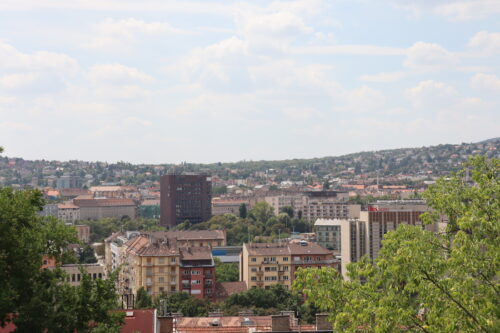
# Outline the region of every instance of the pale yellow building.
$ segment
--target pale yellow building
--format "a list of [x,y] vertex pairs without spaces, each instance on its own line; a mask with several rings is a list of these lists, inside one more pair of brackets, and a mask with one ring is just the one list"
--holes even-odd
[[83,277],[80,268],[83,268],[84,271],[83,274],[88,274],[92,280],[101,279],[106,278],[105,270],[103,265],[97,263],[93,264],[71,264],[63,265],[60,267],[67,275],[66,279],[69,284],[73,286],[79,286]]
[[257,287],[266,289],[275,284],[282,284],[287,288],[291,288],[291,253],[286,243],[247,243],[243,245],[240,263],[240,280],[245,282],[248,289]]

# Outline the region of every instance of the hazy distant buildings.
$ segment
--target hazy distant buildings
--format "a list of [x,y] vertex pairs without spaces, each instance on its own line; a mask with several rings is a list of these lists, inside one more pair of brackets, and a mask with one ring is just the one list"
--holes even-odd
[[58,189],[77,188],[81,187],[81,181],[80,177],[76,176],[70,175],[65,174],[56,179],[56,188]]
[[161,177],[160,182],[160,208],[161,212],[160,221],[160,225],[171,227],[183,222],[188,219],[190,223],[199,223],[209,220],[211,216],[211,179],[207,175],[187,174],[169,174]]
[[104,198],[100,199],[79,199],[77,198],[73,200],[74,205],[78,206],[80,210],[80,220],[95,220],[105,218],[117,218],[128,217],[134,220],[137,216],[137,206],[133,199],[108,199]]

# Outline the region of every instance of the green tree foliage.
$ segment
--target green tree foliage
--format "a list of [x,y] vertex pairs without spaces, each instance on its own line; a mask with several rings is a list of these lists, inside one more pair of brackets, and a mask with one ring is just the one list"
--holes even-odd
[[292,218],[294,217],[294,208],[290,206],[285,206],[280,209],[281,214],[282,213],[284,213],[288,214],[289,217]]
[[415,226],[403,225],[385,235],[382,248],[376,261],[372,263],[366,259],[348,266],[349,281],[343,281],[335,270],[326,268],[319,270],[299,270],[294,288],[300,290],[323,311],[328,311],[336,329],[345,332],[399,332],[403,329],[409,332],[497,332],[500,325],[500,287],[499,283],[500,261],[500,185],[498,180],[500,168],[500,160],[475,157],[465,164],[471,175],[472,182],[466,182],[465,170],[441,179],[422,194],[434,211],[423,217],[430,224],[445,215],[449,220],[444,232],[436,233]]
[[203,299],[199,299],[192,296],[187,293],[183,292],[178,292],[170,294],[163,294],[155,299],[155,307],[159,309],[163,299],[166,301],[167,312],[170,313],[181,312],[184,316],[191,317],[196,317],[207,316],[211,308],[211,304],[207,300]]
[[212,194],[216,195],[220,195],[228,193],[227,192],[227,186],[223,185],[225,186],[215,187],[213,187],[212,190]]
[[87,245],[85,246],[84,246],[80,253],[79,263],[84,264],[96,263],[97,261],[96,257],[95,256],[95,252],[93,248]]
[[261,222],[266,223],[270,218],[274,216],[274,211],[273,207],[266,202],[262,201],[261,202],[257,202],[251,210],[250,209],[249,217],[259,222]]
[[82,224],[90,225],[90,242],[102,242],[106,237],[110,236],[113,232],[117,232],[123,230],[133,230],[156,231],[161,231],[166,229],[159,225],[159,219],[138,219],[132,220],[128,218],[123,219],[111,218],[103,218],[105,219],[95,220],[81,221]]
[[242,203],[239,208],[239,217],[243,219],[245,219],[247,216],[247,207],[245,203]]
[[140,309],[147,308],[151,308],[153,303],[152,304],[152,299],[151,297],[144,288],[145,287],[142,287],[138,289],[136,297],[135,307]]
[[37,191],[15,191],[9,188],[2,188],[0,194],[0,326],[12,319],[20,332],[43,332],[47,329],[57,332],[70,332],[76,329],[80,332],[90,332],[103,324],[117,332],[121,320],[119,315],[108,312],[116,306],[115,280],[93,280],[85,273],[79,287],[72,287],[64,282],[64,275],[60,269],[42,270],[42,255],[46,254],[63,263],[67,254],[64,250],[69,244],[77,242],[75,229],[66,226],[61,222],[54,219],[43,219],[36,214],[44,205],[41,192]]
[[217,281],[220,282],[231,282],[238,281],[239,279],[239,268],[237,263],[224,263],[218,258],[214,258],[215,264]]

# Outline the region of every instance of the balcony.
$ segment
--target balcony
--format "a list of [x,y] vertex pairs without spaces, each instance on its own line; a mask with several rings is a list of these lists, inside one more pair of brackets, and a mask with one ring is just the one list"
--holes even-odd
[[340,263],[340,261],[335,259],[331,259],[327,260],[305,260],[293,261],[292,264],[295,265],[306,265],[319,264],[326,265],[331,264]]
[[258,276],[262,276],[264,273],[264,271],[258,271],[256,272]]

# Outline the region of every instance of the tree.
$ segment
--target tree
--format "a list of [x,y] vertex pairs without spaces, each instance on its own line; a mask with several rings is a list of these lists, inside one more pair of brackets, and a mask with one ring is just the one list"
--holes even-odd
[[336,330],[347,332],[358,332],[361,327],[365,331],[400,332],[402,328],[409,332],[497,332],[500,325],[499,278],[500,264],[500,184],[498,180],[500,169],[500,160],[474,157],[465,164],[472,176],[472,184],[465,180],[465,170],[439,180],[422,195],[433,210],[422,218],[428,223],[433,223],[445,216],[448,222],[443,232],[435,233],[416,226],[403,225],[385,235],[382,248],[376,261],[372,263],[367,258],[348,266],[349,280],[343,281],[335,270],[324,268],[317,270],[299,270],[294,287],[301,290],[322,310],[328,312]]
[[274,216],[274,211],[273,207],[266,202],[264,201],[260,201],[262,202],[257,202],[254,206],[250,211],[250,215],[249,216],[260,222],[266,223],[270,218]]
[[239,208],[239,217],[245,219],[247,216],[247,207],[245,203],[242,203]]
[[116,307],[115,274],[108,280],[91,280],[88,274],[84,274],[80,287],[72,287],[65,283],[65,275],[60,269],[46,270],[41,269],[43,254],[53,257],[58,263],[64,262],[67,254],[65,250],[69,244],[77,242],[76,230],[53,218],[41,218],[37,213],[42,209],[44,202],[41,191],[15,191],[10,188],[1,188],[0,193],[0,279],[2,285],[0,289],[0,326],[12,320],[20,332],[43,332],[47,329],[68,332],[76,329],[80,332],[89,332],[103,325],[112,328],[120,327],[120,317],[109,312]]
[[238,281],[239,279],[239,268],[237,264],[238,263],[224,263],[218,258],[214,258],[215,264],[216,273],[217,281],[220,282],[231,282]]
[[283,206],[280,210],[281,213],[285,213],[288,214],[290,218],[293,218],[294,216],[294,208],[291,206]]
[[138,289],[136,297],[136,308],[142,309],[143,308],[151,308],[152,306],[152,301],[151,297],[144,288],[145,287],[142,287]]

